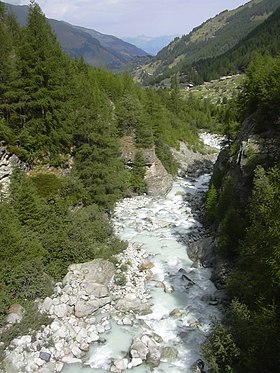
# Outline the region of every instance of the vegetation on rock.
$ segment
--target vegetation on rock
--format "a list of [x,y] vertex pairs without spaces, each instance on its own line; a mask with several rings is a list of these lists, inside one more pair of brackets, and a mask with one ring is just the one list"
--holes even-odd
[[[226,292],[231,300],[223,325],[216,327],[205,346],[205,353],[214,372],[230,371],[237,372],[275,372],[279,367],[280,333],[279,317],[280,313],[280,251],[279,242],[280,222],[279,207],[280,195],[279,132],[279,111],[280,81],[280,59],[263,56],[254,60],[248,69],[240,101],[244,117],[250,114],[255,126],[247,136],[256,136],[265,143],[272,139],[274,146],[267,147],[267,153],[251,155],[248,150],[247,154],[251,167],[245,167],[246,178],[241,175],[241,153],[228,149],[230,163],[224,167],[224,174],[217,174],[221,171],[216,167],[206,201],[206,211],[209,219],[218,231],[217,240],[219,253],[233,264],[233,269],[227,280]],[[237,140],[231,145],[239,149],[242,144],[239,133]],[[248,198],[244,200],[244,193],[240,190],[246,186]],[[254,156],[254,163],[250,161]],[[245,129],[241,128],[241,134]]]
[[[0,1],[0,140],[5,142],[8,151],[17,155],[31,170],[28,176],[16,169],[12,178],[9,198],[1,196],[0,208],[1,212],[0,231],[1,264],[0,281],[1,324],[10,304],[43,297],[49,294],[54,283],[65,275],[69,264],[91,260],[97,257],[109,258],[123,248],[124,244],[115,238],[108,217],[116,201],[130,192],[142,193],[146,191],[144,179],[146,165],[140,149],[155,148],[156,153],[170,173],[175,174],[177,167],[169,147],[177,147],[180,141],[188,142],[193,147],[199,147],[197,128],[207,123],[208,116],[199,115],[195,104],[189,106],[175,88],[170,92],[158,92],[154,90],[144,90],[133,82],[129,74],[115,75],[104,69],[89,67],[81,60],[72,60],[62,52],[61,48],[38,4],[31,1],[26,27],[20,27],[11,15],[6,14],[4,6]],[[122,136],[130,136],[134,139],[138,152],[132,169],[127,169],[120,158],[120,144],[118,139]],[[35,172],[34,168],[42,171]]]

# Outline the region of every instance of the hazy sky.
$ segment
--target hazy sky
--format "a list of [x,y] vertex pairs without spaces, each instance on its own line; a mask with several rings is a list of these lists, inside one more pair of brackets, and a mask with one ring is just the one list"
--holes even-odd
[[[199,25],[205,20],[214,16],[225,9],[233,9],[249,1],[247,0],[38,0],[37,2],[40,6],[47,17],[66,21],[73,24],[94,29],[103,33],[112,34],[119,37],[130,36],[136,36],[144,34],[149,36],[170,35],[176,34],[180,35],[189,33],[193,28]],[[29,0],[5,0],[5,2],[18,5],[29,4]]]

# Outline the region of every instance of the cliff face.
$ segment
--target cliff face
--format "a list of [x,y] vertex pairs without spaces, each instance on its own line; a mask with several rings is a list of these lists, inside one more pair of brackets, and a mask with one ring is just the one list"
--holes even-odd
[[238,193],[241,204],[247,201],[251,193],[254,175],[254,171],[257,165],[260,165],[266,169],[275,165],[280,158],[280,151],[279,147],[280,141],[280,134],[278,128],[270,128],[263,132],[257,132],[254,117],[253,115],[244,121],[240,132],[236,141],[229,147],[227,147],[220,152],[214,168],[214,173],[222,175],[222,180],[224,181],[226,177],[230,176]]
[[134,162],[135,156],[138,150],[140,151],[145,162],[146,169],[145,178],[144,178],[147,185],[148,193],[149,195],[156,196],[164,195],[170,190],[172,186],[173,180],[172,176],[167,172],[159,159],[155,153],[155,147],[137,149],[131,136],[126,136],[121,139],[121,158],[127,166],[132,166]]
[[26,169],[26,165],[14,154],[9,153],[6,148],[7,147],[1,146],[0,149],[0,191],[5,197],[9,192],[10,178],[14,169],[14,168],[19,167],[23,169]]

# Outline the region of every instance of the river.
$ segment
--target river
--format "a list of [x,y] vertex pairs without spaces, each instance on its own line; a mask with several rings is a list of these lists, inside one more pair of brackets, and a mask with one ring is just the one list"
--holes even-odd
[[62,371],[65,373],[107,372],[110,368],[111,358],[118,359],[124,358],[133,339],[144,334],[155,335],[161,337],[161,347],[172,347],[178,352],[178,356],[171,361],[161,362],[159,366],[152,368],[143,364],[125,371],[144,373],[148,372],[163,373],[191,372],[193,364],[199,359],[203,359],[201,351],[201,347],[213,321],[221,319],[221,310],[210,300],[215,298],[216,286],[210,281],[211,269],[201,267],[195,268],[187,253],[187,246],[179,240],[182,235],[192,234],[204,230],[187,200],[189,196],[195,196],[208,189],[210,174],[204,174],[195,179],[191,178],[177,178],[171,191],[163,198],[155,198],[147,196],[141,196],[123,200],[118,203],[114,213],[113,220],[116,232],[123,240],[135,243],[140,243],[149,256],[149,260],[154,264],[152,270],[153,275],[152,279],[146,283],[151,295],[152,313],[144,316],[139,316],[133,326],[118,325],[112,322],[112,330],[104,334],[107,342],[98,346],[94,345],[90,351],[87,363],[90,368],[67,367]]

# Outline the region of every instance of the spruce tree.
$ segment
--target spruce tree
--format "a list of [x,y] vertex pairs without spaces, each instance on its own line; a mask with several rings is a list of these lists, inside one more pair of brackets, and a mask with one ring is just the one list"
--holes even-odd
[[67,67],[68,61],[62,52],[56,38],[52,32],[49,24],[38,5],[32,1],[30,5],[28,19],[26,28],[23,34],[23,38],[19,52],[20,76],[16,83],[17,104],[16,107],[17,118],[16,123],[20,144],[30,152],[39,155],[46,155],[51,151],[58,152],[67,142],[63,127],[63,118],[61,117],[62,107],[67,95],[67,83],[68,79],[67,72]]

